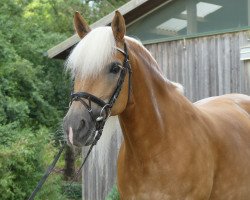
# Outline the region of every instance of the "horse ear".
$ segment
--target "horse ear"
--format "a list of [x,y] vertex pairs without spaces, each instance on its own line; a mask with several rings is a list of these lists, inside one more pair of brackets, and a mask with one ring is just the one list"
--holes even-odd
[[78,11],[76,11],[74,17],[74,26],[76,31],[80,38],[86,37],[84,36],[88,34],[86,33],[89,33],[91,30],[84,18],[82,17]]
[[115,15],[112,21],[112,24],[111,25],[114,36],[117,42],[122,41],[126,32],[126,28],[125,21],[123,17],[119,11],[115,11]]

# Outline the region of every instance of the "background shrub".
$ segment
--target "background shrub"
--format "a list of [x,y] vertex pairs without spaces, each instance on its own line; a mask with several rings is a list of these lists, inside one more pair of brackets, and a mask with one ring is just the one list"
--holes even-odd
[[112,189],[108,195],[105,200],[120,200],[120,199],[117,187],[115,184]]
[[81,200],[82,198],[82,184],[80,183],[75,183],[71,184],[66,182],[65,183],[63,186],[63,191],[67,191],[65,193],[67,194],[65,194],[67,198],[67,199],[74,200]]
[[[0,126],[0,178],[0,200],[19,200],[27,199],[37,183],[42,176],[49,162],[54,158],[50,155],[55,153],[55,148],[48,139],[48,129],[44,128],[40,128],[39,131],[35,132],[29,129],[18,129],[16,122],[5,126]],[[57,175],[52,175],[46,183],[36,199],[52,199],[54,200],[65,199],[61,194],[61,188],[60,184],[61,178]],[[45,152],[52,152],[49,154]]]

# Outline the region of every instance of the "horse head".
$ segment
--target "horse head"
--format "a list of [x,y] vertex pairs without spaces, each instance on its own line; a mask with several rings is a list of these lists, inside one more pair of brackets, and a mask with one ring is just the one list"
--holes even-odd
[[82,16],[77,12],[75,13],[74,20],[75,29],[78,35],[81,39],[70,55],[66,64],[67,69],[71,71],[74,83],[71,99],[71,104],[67,114],[64,118],[64,129],[69,143],[78,146],[86,146],[93,143],[97,129],[103,127],[107,119],[111,115],[117,115],[123,111],[127,104],[129,93],[129,76],[130,66],[128,62],[128,53],[126,47],[124,35],[126,31],[124,18],[117,10],[112,21],[111,27],[102,27],[91,30],[90,28]]

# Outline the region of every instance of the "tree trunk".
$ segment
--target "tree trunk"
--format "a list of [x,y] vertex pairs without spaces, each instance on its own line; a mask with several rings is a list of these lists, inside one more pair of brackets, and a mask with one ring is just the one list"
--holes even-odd
[[66,146],[65,157],[65,164],[64,175],[64,179],[68,181],[68,180],[72,180],[75,174],[75,156],[74,149],[72,147],[68,146]]

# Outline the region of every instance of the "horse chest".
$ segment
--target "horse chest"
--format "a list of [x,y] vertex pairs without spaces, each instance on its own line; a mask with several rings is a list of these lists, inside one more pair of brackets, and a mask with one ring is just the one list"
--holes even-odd
[[193,153],[188,156],[180,158],[180,156],[176,156],[172,161],[168,154],[160,154],[159,157],[155,157],[147,162],[138,162],[133,159],[128,160],[124,158],[123,149],[122,147],[119,157],[118,166],[118,185],[119,191],[122,197],[127,200],[134,199],[164,199],[168,200],[187,199],[202,199],[204,200],[209,199],[209,195],[211,191],[212,181],[211,171],[205,162],[202,162],[203,166],[197,163],[191,158],[195,155]]
[[169,200],[186,199],[208,199],[207,195],[211,189],[211,187],[204,185],[200,186],[196,181],[190,179],[183,174],[179,174],[174,171],[169,171],[165,169],[162,172],[160,166],[157,173],[156,169],[154,170],[150,170],[143,167],[140,168],[136,167],[131,167],[134,165],[129,165],[126,169],[122,169],[118,167],[118,185],[119,191],[123,199],[130,200],[134,199],[138,200],[157,199]]

